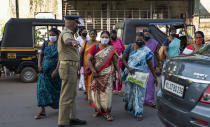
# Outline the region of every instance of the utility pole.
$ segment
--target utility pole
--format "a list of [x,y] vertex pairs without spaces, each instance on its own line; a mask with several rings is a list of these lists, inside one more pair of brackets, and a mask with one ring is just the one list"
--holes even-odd
[[16,18],[19,18],[19,4],[18,0],[14,0],[16,1]]

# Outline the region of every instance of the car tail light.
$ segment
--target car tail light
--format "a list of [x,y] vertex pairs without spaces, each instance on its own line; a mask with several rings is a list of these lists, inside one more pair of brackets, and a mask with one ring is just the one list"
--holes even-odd
[[208,124],[209,123],[201,120],[195,119],[196,122],[200,124],[205,125],[207,126]]
[[200,99],[200,102],[210,104],[210,86],[208,86],[208,87],[205,91]]

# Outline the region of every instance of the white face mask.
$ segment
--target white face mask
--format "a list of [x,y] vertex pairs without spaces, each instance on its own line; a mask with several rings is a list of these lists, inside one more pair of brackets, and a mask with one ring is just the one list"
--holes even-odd
[[49,36],[49,41],[52,42],[56,42],[57,40],[57,36]]
[[108,44],[110,40],[109,38],[101,38],[101,43],[104,44]]

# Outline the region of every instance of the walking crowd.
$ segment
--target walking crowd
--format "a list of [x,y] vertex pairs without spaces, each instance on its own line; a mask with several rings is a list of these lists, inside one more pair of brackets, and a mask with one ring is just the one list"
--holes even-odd
[[[112,102],[112,95],[114,94],[123,97],[122,101],[125,103],[125,110],[132,113],[139,121],[143,119],[143,110],[145,104],[155,108],[155,87],[158,83],[158,79],[161,75],[161,71],[166,59],[176,56],[183,55],[189,55],[203,47],[204,43],[204,36],[203,32],[199,31],[195,33],[195,43],[188,46],[181,52],[180,48],[181,43],[176,34],[176,31],[172,26],[170,30],[170,36],[166,38],[162,46],[158,46],[158,42],[153,38],[150,29],[146,28],[141,32],[136,32],[136,41],[129,44],[126,49],[121,39],[117,37],[117,30],[112,30],[111,32],[103,31],[100,36],[100,41],[96,41],[97,33],[96,29],[87,31],[84,27],[79,29],[79,37],[75,39],[73,35],[77,32],[79,21],[79,16],[70,15],[65,17],[65,29],[61,32],[55,28],[51,28],[49,35],[49,41],[45,42],[42,46],[38,61],[38,66],[40,73],[37,86],[37,94],[38,106],[42,109],[35,117],[35,119],[40,119],[46,117],[45,107],[49,106],[55,109],[59,109],[58,124],[59,127],[70,127],[73,125],[82,125],[86,124],[86,120],[81,120],[76,117],[76,108],[75,99],[77,92],[77,86],[79,83],[79,90],[84,90],[87,98],[87,103],[95,109],[93,117],[103,116],[108,121],[113,121],[114,119],[111,114]],[[123,83],[125,85],[125,89],[123,92],[122,90]]]

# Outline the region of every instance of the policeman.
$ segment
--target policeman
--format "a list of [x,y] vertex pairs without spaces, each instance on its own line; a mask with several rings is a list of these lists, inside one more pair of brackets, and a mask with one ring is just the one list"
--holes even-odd
[[72,127],[72,125],[82,125],[86,124],[86,121],[80,120],[76,118],[76,107],[75,100],[77,88],[78,74],[77,74],[79,67],[80,56],[78,51],[79,43],[75,40],[74,35],[76,32],[78,28],[78,24],[80,24],[79,20],[80,16],[74,15],[67,15],[69,16],[65,16],[65,27],[64,29],[60,35],[58,41],[58,51],[60,64],[59,67],[59,74],[62,81],[61,92],[60,97],[59,108],[58,127]]

